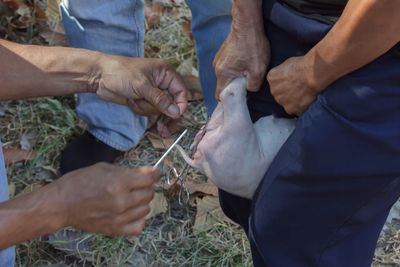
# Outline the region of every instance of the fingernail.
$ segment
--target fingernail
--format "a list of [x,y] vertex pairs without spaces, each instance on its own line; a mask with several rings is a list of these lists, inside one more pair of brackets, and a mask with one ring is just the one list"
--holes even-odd
[[179,115],[179,109],[176,105],[172,104],[168,107],[168,109],[167,110],[169,114],[174,115]]

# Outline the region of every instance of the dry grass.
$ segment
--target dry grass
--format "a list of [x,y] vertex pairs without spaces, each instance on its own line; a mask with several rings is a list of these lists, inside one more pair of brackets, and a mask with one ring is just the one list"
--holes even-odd
[[[248,242],[244,234],[237,226],[227,223],[220,223],[211,230],[195,234],[192,229],[196,208],[188,205],[180,206],[177,201],[177,196],[163,189],[164,178],[157,191],[165,192],[168,202],[168,208],[166,212],[150,219],[143,234],[136,238],[113,238],[85,233],[79,236],[81,241],[89,241],[89,249],[79,257],[72,251],[59,251],[53,248],[45,237],[20,244],[17,250],[17,266],[158,266],[251,266]],[[30,191],[57,178],[58,159],[61,151],[68,141],[83,132],[85,126],[76,116],[74,110],[75,100],[73,96],[1,103],[0,111],[0,132],[2,141],[8,146],[19,147],[22,139],[37,152],[37,156],[31,161],[25,164],[16,164],[8,168],[9,181],[16,186],[16,194]],[[185,60],[190,59],[195,62],[193,43],[188,35],[181,29],[182,20],[162,15],[160,25],[147,33],[146,42],[146,55],[167,59],[176,67]],[[154,164],[164,151],[155,149],[145,137],[137,147],[120,160],[119,164],[134,167]],[[15,31],[3,16],[0,22],[0,31],[3,37],[22,43],[32,43],[39,44],[44,42],[38,35],[40,27],[33,23],[28,29]],[[188,113],[183,121],[184,127],[189,129],[189,135],[180,143],[187,149],[195,133],[206,120],[205,108],[201,100],[190,104]],[[183,168],[183,163],[177,154],[173,153],[172,159],[176,168]],[[189,168],[187,175],[195,179],[206,180],[203,176]],[[185,15],[189,15],[186,7],[180,9]]]
[[[168,202],[168,208],[166,212],[150,219],[144,233],[138,238],[110,238],[99,235],[84,234],[79,238],[90,243],[88,251],[80,257],[70,256],[77,253],[60,252],[47,243],[46,238],[33,240],[19,245],[17,251],[17,266],[154,266],[231,266],[244,267],[251,266],[250,248],[245,235],[237,226],[227,223],[220,223],[208,231],[195,234],[192,230],[196,208],[187,205],[179,206],[175,195],[163,189],[164,178],[157,189],[166,195]],[[22,137],[38,152],[36,158],[27,164],[16,164],[8,168],[9,181],[15,185],[17,194],[26,191],[30,191],[39,186],[56,178],[59,154],[68,141],[83,132],[85,126],[79,121],[74,112],[74,96],[2,103],[0,107],[0,131],[1,139],[6,145],[19,147]],[[176,66],[189,58],[195,63],[195,55],[192,41],[182,29],[182,19],[174,17],[172,11],[171,16],[162,16],[160,25],[146,33],[146,55],[168,59]],[[394,228],[380,239],[374,266],[400,266],[400,232]],[[3,14],[4,6],[0,5],[0,36],[23,43],[42,44],[43,40],[37,35],[41,27],[34,23],[24,30],[17,30],[8,24],[7,16]],[[145,137],[136,148],[128,153],[126,157],[120,160],[119,164],[134,167],[154,164],[164,150],[154,149]],[[181,142],[184,147],[188,147],[195,132],[206,119],[205,109],[201,100],[190,104],[188,113],[183,121],[184,127],[189,129],[190,134]],[[183,164],[178,155],[173,153],[172,158],[177,168],[182,168]],[[206,178],[190,169],[187,176],[202,180]],[[184,17],[190,14],[185,6],[179,8]]]

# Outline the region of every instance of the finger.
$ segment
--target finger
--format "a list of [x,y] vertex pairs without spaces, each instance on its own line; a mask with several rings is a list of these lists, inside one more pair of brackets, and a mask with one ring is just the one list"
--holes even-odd
[[150,211],[151,210],[149,205],[143,205],[133,208],[129,209],[125,212],[117,217],[116,219],[116,223],[120,225],[125,225],[141,219],[145,218]]
[[113,197],[108,203],[106,203],[108,209],[112,210],[115,213],[120,215],[123,214],[129,210],[138,207],[149,204],[153,198],[154,194],[153,186],[148,188],[135,190],[127,192],[123,192],[118,195]]
[[295,107],[289,106],[284,106],[284,109],[286,113],[290,115],[294,115],[298,116],[299,112],[300,114],[299,109],[298,111]]
[[132,99],[128,100],[128,107],[132,109],[136,114],[149,117],[154,115],[158,115],[161,113],[156,108],[145,100],[140,99],[134,100],[130,100]]
[[157,88],[151,87],[151,88],[147,90],[144,94],[144,99],[151,104],[160,112],[170,117],[174,118],[178,118],[180,115],[180,108],[174,102],[173,98],[167,91]]
[[95,93],[104,100],[112,102],[118,104],[123,105],[127,105],[127,99],[116,94],[108,90],[99,90]]
[[129,191],[145,188],[151,187],[155,184],[154,183],[158,181],[160,176],[160,172],[157,168],[153,169],[152,167],[141,167],[143,168],[131,169],[126,168],[124,171],[125,172],[123,176],[124,176],[126,188]]
[[156,125],[156,127],[157,133],[158,133],[160,137],[165,138],[171,137],[172,135],[167,126],[163,121],[158,121]]
[[128,204],[128,208],[132,208],[140,206],[149,204],[153,198],[154,196],[154,191],[153,187],[137,190],[130,191],[127,195],[123,196],[125,197],[124,201]]
[[260,67],[260,68],[254,71],[248,72],[246,73],[247,81],[247,90],[254,92],[258,91],[262,85],[264,81],[266,67],[264,66],[265,67]]
[[121,232],[122,230],[122,235],[129,236],[135,236],[141,234],[144,228],[146,220],[147,219],[143,218],[128,224],[122,227]]
[[186,111],[187,107],[187,90],[182,78],[168,63],[165,68],[165,75],[163,75],[163,79],[160,82],[158,86],[160,89],[168,91],[171,96],[173,96],[174,102],[178,107],[179,109],[179,115],[183,114]]
[[229,76],[221,75],[218,77],[217,75],[217,83],[216,88],[215,97],[219,102],[220,100],[220,95],[223,90],[234,78],[235,77]]

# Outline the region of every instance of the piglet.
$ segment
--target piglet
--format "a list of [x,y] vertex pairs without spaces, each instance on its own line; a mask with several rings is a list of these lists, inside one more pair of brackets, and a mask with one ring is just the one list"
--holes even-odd
[[220,188],[232,194],[246,198],[251,199],[257,187],[274,158],[295,127],[295,120],[291,119],[276,118],[272,116],[263,117],[253,124],[246,103],[246,80],[243,78],[232,81],[220,94],[220,102],[206,125],[195,137],[195,151],[191,159],[182,148],[178,147],[184,159],[188,164],[202,172]]

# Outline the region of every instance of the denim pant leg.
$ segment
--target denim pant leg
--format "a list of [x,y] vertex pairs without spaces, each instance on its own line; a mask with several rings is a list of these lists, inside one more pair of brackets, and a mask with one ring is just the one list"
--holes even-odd
[[[8,188],[7,179],[2,151],[0,151],[0,202],[3,202],[8,200]],[[15,262],[15,247],[10,247],[10,248],[0,251],[0,266],[3,267],[13,267]]]
[[[144,53],[144,5],[143,0],[121,0],[117,1],[97,0],[63,0],[61,4],[61,10],[69,46],[99,51],[110,54],[137,57],[143,57]],[[78,95],[77,112],[80,118],[88,124],[89,132],[103,142],[119,150],[128,150],[136,145],[140,140],[147,126],[147,118],[134,114],[128,107],[104,101],[95,94],[89,93],[83,93]]]
[[205,0],[201,1],[197,0],[187,0],[187,3],[192,13],[192,31],[196,44],[196,48],[199,72],[200,81],[208,114],[210,116],[215,108],[217,103],[214,96],[216,85],[216,78],[212,64],[215,56],[225,39],[229,33],[232,19],[231,14],[232,3],[231,0]]

